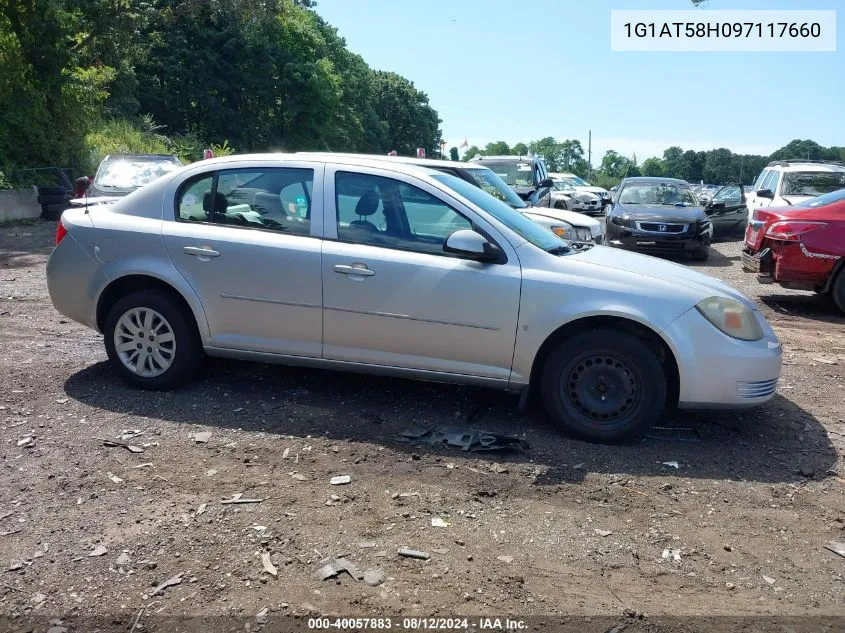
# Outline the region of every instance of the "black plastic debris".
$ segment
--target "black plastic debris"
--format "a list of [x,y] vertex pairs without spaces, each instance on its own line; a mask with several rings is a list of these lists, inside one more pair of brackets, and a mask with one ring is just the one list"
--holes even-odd
[[431,445],[446,445],[460,448],[465,451],[474,451],[478,452],[502,450],[526,450],[530,448],[526,440],[513,436],[491,432],[476,428],[457,426],[438,426],[433,428],[413,427],[402,432],[401,437],[403,441],[414,443],[425,443]]

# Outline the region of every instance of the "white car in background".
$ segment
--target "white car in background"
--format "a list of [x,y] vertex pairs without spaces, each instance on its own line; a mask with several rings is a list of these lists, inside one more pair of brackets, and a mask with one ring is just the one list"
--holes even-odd
[[553,187],[546,191],[540,190],[530,199],[535,207],[548,207],[560,210],[567,210],[590,215],[596,215],[601,214],[603,207],[601,199],[595,194],[584,191],[579,191],[568,183],[562,180],[553,178]]
[[747,195],[746,204],[751,218],[755,209],[773,206],[791,206],[817,196],[845,188],[845,165],[831,161],[797,160],[771,161],[759,175],[753,187],[753,192]]
[[571,173],[550,173],[549,176],[554,179],[561,180],[573,186],[577,191],[591,193],[599,197],[603,207],[607,206],[611,200],[611,196],[607,190],[601,187],[593,186],[588,182],[576,175]]

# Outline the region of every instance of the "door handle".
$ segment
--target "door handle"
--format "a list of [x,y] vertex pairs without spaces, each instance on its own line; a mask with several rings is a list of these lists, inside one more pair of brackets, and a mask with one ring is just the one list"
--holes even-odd
[[182,251],[186,254],[201,257],[217,257],[221,254],[219,252],[210,248],[185,246]]
[[363,265],[344,265],[340,264],[333,267],[333,268],[336,273],[360,276],[371,276],[375,275],[375,271],[367,268]]

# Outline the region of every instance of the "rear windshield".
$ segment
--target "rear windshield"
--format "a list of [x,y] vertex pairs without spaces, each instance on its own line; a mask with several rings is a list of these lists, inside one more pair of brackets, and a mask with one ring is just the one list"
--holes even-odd
[[840,189],[793,205],[794,208],[813,208],[826,205],[845,200],[845,189]]
[[784,172],[781,188],[781,196],[793,195],[800,196],[820,196],[840,189],[845,188],[845,172],[794,171],[796,172]]

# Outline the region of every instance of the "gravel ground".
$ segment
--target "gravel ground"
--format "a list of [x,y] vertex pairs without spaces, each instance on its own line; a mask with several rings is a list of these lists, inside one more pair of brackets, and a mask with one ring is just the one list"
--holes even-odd
[[[393,616],[534,616],[536,625],[584,615],[578,630],[608,630],[602,615],[633,630],[693,630],[691,621],[673,628],[660,620],[672,616],[845,616],[844,559],[824,547],[829,541],[845,541],[845,480],[837,474],[845,436],[845,319],[826,298],[759,284],[739,266],[740,242],[718,243],[710,262],[690,265],[735,285],[757,301],[785,345],[785,365],[779,393],[767,406],[745,413],[682,414],[637,446],[595,446],[562,437],[538,411],[518,412],[515,397],[487,390],[229,361],[210,361],[196,382],[174,393],[145,393],[125,387],[109,369],[99,335],[65,319],[51,308],[43,267],[52,245],[55,223],[0,228],[0,425],[3,431],[0,500],[0,616],[12,630],[36,621],[91,631],[79,623],[99,619],[103,630],[177,630],[162,618],[227,616],[236,630],[256,630],[281,615]],[[516,433],[531,445],[525,452],[479,454],[402,443],[398,435],[411,425],[468,424],[489,430]],[[385,581],[376,587],[345,573],[324,581],[315,577],[322,560],[341,556]],[[397,556],[402,546],[426,551],[428,561]],[[142,452],[102,444],[105,438],[137,446]],[[348,485],[329,485],[336,475],[351,475]],[[224,504],[238,494],[257,503]],[[191,437],[209,432],[206,443]]]

